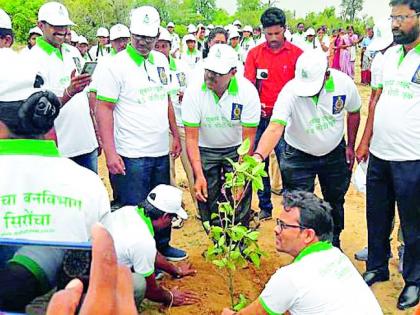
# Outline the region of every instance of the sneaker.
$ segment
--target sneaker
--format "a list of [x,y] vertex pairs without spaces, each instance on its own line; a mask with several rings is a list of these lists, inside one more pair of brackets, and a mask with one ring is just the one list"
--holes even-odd
[[180,261],[185,260],[188,256],[188,254],[184,251],[180,249],[175,248],[171,246],[169,246],[162,250],[161,253],[168,261]]
[[271,213],[267,211],[262,210],[259,212],[258,219],[260,221],[270,220],[272,219],[272,215]]
[[403,263],[404,249],[404,245],[400,245],[398,248],[398,255],[399,259],[398,268],[399,273],[402,273],[403,271]]
[[183,227],[184,225],[184,221],[183,219],[179,217],[175,217],[174,219],[173,217],[172,224],[172,228],[177,229],[179,229]]
[[161,280],[164,276],[164,272],[162,270],[158,269],[156,269],[154,273],[155,273],[155,280]]
[[367,261],[368,259],[368,247],[364,247],[363,249],[359,251],[354,254],[355,259],[359,261]]

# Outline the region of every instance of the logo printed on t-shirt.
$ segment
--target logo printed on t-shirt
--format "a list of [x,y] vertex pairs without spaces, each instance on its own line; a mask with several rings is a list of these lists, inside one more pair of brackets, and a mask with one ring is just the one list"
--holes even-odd
[[333,101],[332,112],[333,114],[337,114],[341,113],[341,112],[344,108],[346,99],[346,95],[339,95],[337,96],[333,96]]
[[232,103],[231,120],[240,120],[241,118],[242,111],[243,107],[243,105],[236,103]]
[[168,83],[168,78],[166,74],[165,69],[164,67],[157,67],[158,72],[160,80],[163,85],[167,85]]
[[411,80],[411,82],[418,84],[420,84],[420,65],[419,65]]
[[179,84],[181,87],[186,86],[186,78],[185,73],[181,72],[176,74]]

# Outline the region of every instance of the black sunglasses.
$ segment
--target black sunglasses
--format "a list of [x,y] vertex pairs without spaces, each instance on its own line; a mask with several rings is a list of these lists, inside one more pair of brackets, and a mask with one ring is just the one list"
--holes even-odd
[[276,223],[280,228],[281,233],[284,229],[293,228],[298,228],[302,230],[311,228],[306,226],[300,225],[295,225],[287,224],[278,218],[276,219]]

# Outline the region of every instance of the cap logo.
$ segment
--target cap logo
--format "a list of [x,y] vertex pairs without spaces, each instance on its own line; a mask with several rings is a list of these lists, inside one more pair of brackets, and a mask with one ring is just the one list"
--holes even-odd
[[215,56],[215,57],[220,58],[221,58],[221,53],[220,49],[217,49]]
[[308,74],[306,70],[302,69],[302,74],[301,72],[302,78],[307,79],[308,78]]
[[65,14],[63,7],[64,6],[59,6],[59,10],[58,14],[62,16],[66,15]]
[[376,34],[378,37],[382,37],[381,33],[382,32],[378,29],[376,33]]
[[121,26],[118,26],[117,29],[119,31],[121,31]]
[[150,19],[148,14],[146,14],[143,21],[145,24],[149,24],[150,23]]

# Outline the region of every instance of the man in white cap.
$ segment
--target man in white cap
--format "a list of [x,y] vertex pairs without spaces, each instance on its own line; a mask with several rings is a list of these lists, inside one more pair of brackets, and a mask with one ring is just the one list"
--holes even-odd
[[70,33],[71,34],[70,43],[73,47],[77,47],[76,46],[78,42],[78,37],[79,37],[77,33],[73,30],[71,30]]
[[195,36],[191,34],[187,34],[184,38],[186,45],[186,49],[185,47],[184,51],[181,56],[181,60],[183,60],[188,67],[189,72],[190,72],[195,69],[196,65],[201,59],[201,53],[197,48],[197,40]]
[[239,20],[235,20],[232,24],[236,29],[238,31],[240,30],[242,25],[240,21]]
[[[169,62],[169,94],[174,108],[177,125],[182,147],[181,156],[180,156],[182,164],[188,180],[191,196],[197,212],[197,203],[194,190],[194,178],[192,168],[188,158],[185,141],[185,132],[181,115],[181,104],[188,80],[187,75],[188,71],[187,67],[182,60],[176,59],[170,55],[172,39],[169,33],[166,29],[161,28],[159,38],[155,46],[155,50],[159,51],[167,57]],[[171,156],[170,163],[170,173],[171,185],[176,186],[176,179],[175,158]]]
[[12,31],[12,27],[11,20],[9,16],[5,11],[0,8],[0,48],[10,48],[12,45],[14,40]]
[[55,129],[59,150],[62,156],[69,157],[80,165],[97,172],[97,153],[98,144],[89,110],[87,94],[84,90],[91,80],[90,74],[80,74],[84,61],[77,49],[64,43],[65,35],[70,31],[69,27],[75,24],[70,20],[66,6],[56,2],[50,2],[42,5],[38,13],[38,24],[44,35],[37,38],[37,45],[32,48],[28,57],[36,66],[45,84],[45,88],[50,89],[59,97],[64,107],[55,122]]
[[99,27],[96,34],[97,40],[98,40],[97,45],[91,47],[89,51],[90,57],[91,55],[94,61],[98,61],[105,56],[109,54],[110,50],[109,45],[109,30],[104,27]]
[[[373,128],[373,122],[375,108],[383,89],[383,80],[382,75],[384,67],[384,54],[393,44],[393,36],[391,27],[388,20],[374,26],[374,36],[371,43],[367,47],[367,53],[374,53],[375,55],[371,67],[371,93],[368,106],[369,109],[368,116],[362,138],[356,150],[356,158],[358,162],[367,162],[369,154],[369,145],[371,140]],[[355,254],[355,259],[363,261],[367,261],[368,257],[368,248],[366,247]],[[402,271],[402,260],[400,256],[399,267],[400,271]],[[398,239],[402,242],[401,231],[399,228]]]
[[197,42],[197,49],[201,52],[204,48],[205,36],[206,30],[205,26],[201,23],[197,25],[197,36],[196,34]]
[[230,46],[234,49],[237,54],[238,58],[238,62],[244,64],[245,61],[244,56],[244,52],[240,44],[240,35],[238,31],[236,29],[232,29],[229,33],[229,42]]
[[175,30],[175,26],[173,22],[169,22],[167,26],[167,30],[169,33],[171,37],[171,56],[175,58],[179,58],[180,56],[180,45],[181,43],[179,35],[173,30]]
[[244,52],[244,61],[245,61],[249,50],[251,50],[256,45],[254,40],[252,36],[253,32],[252,26],[248,25],[243,28],[242,37],[240,44]]
[[[159,52],[153,50],[159,35],[160,19],[158,11],[150,6],[143,6],[132,10],[130,27],[131,35],[131,42],[126,49],[112,58],[112,62],[107,62],[97,83],[97,104],[96,112],[99,129],[113,190],[118,198],[115,202],[124,205],[136,205],[141,201],[145,199],[149,191],[159,184],[169,184],[169,129],[174,139],[170,154],[175,157],[180,156],[181,146],[172,104],[167,93],[167,89],[169,85],[169,64],[167,58]],[[168,240],[158,245],[158,249],[169,259],[178,260],[187,257],[185,252],[169,246],[170,229],[167,236]]]
[[169,290],[156,283],[155,270],[159,269],[169,273],[172,277],[177,279],[187,276],[197,274],[190,263],[171,264],[159,252],[154,238],[156,233],[163,229],[170,228],[172,219],[176,217],[187,219],[188,215],[182,207],[182,190],[168,185],[158,185],[148,194],[146,199],[137,206],[126,206],[112,212],[102,221],[114,239],[114,243],[119,263],[130,267],[133,271],[133,280],[136,304],[140,305],[143,298],[170,306],[175,306],[195,304],[198,300],[197,294],[189,291],[181,291],[176,288]]
[[[360,120],[360,113],[361,101],[355,84],[348,76],[341,72],[328,68],[326,57],[324,53],[316,51],[307,51],[300,56],[296,63],[295,78],[287,83],[278,96],[269,125],[262,137],[254,155],[259,160],[265,160],[276,145],[284,133],[285,146],[280,156],[280,167],[284,190],[303,190],[313,192],[314,188],[315,177],[318,176],[324,198],[332,205],[334,222],[334,232],[333,245],[340,248],[340,234],[344,227],[344,198],[349,186],[351,173],[355,157],[354,147]],[[345,113],[347,111],[347,145],[344,139]]]
[[297,29],[298,30],[294,33],[293,33],[290,41],[295,45],[304,50],[305,46],[306,35],[305,32],[305,26],[303,22],[299,22],[296,27]]
[[81,55],[85,61],[93,61],[88,51],[89,49],[89,45],[88,41],[85,36],[81,35],[80,35],[78,39],[78,43],[76,47],[77,47]]
[[368,285],[389,280],[388,254],[390,249],[389,235],[395,213],[395,206],[397,206],[404,240],[403,271],[404,287],[398,298],[397,309],[404,310],[419,304],[420,294],[420,155],[420,88],[420,25],[420,7],[418,1],[392,0],[390,19],[395,46],[388,49],[384,54],[382,75],[383,89],[374,110],[372,136],[369,146],[369,160],[366,184],[367,194],[366,204],[368,235],[368,258],[366,271],[363,276]]
[[189,24],[187,28],[187,33],[182,39],[182,45],[181,50],[182,54],[187,48],[186,44],[186,40],[187,36],[192,35],[195,37],[196,37],[197,33],[197,27],[193,24]]
[[110,30],[111,51],[110,52],[111,55],[114,55],[121,51],[125,49],[129,42],[130,38],[131,35],[129,30],[128,27],[122,24],[117,24],[113,26],[112,26]]
[[312,28],[308,28],[305,33],[305,38],[304,45],[301,47],[304,47],[303,51],[310,50],[319,50],[322,48],[318,46],[319,44],[315,39],[315,30]]
[[[195,176],[195,189],[201,218],[203,222],[209,221],[213,224],[221,224],[216,220],[211,220],[211,214],[216,213],[223,183],[221,173],[231,172],[232,168],[226,157],[238,160],[237,147],[248,137],[253,148],[256,130],[260,117],[260,103],[257,90],[249,81],[240,76],[236,76],[237,54],[230,46],[223,44],[216,44],[211,47],[209,55],[204,62],[204,81],[198,81],[191,84],[186,90],[182,106],[182,117],[186,132],[186,141],[188,154]],[[242,222],[243,225],[248,226],[250,217],[251,191],[246,191],[236,218],[237,222]]]
[[31,28],[28,33],[27,46],[20,51],[20,53],[28,53],[31,48],[36,45],[36,38],[43,35],[42,31],[41,30],[38,26],[34,26],[36,27]]

